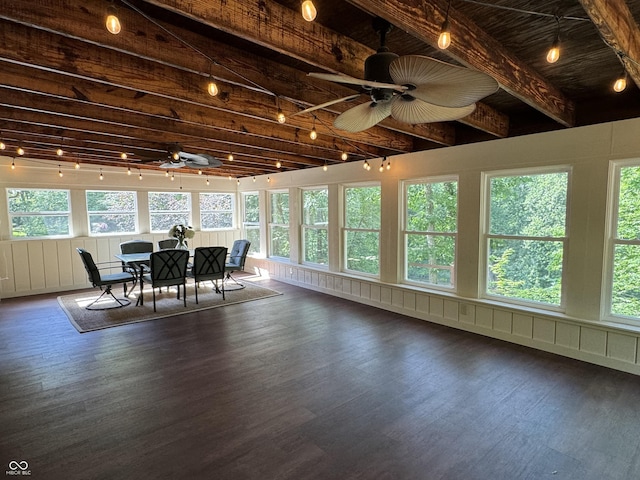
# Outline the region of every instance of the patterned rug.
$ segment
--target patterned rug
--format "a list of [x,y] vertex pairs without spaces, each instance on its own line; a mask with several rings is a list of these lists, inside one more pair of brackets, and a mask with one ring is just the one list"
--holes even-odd
[[[185,309],[182,298],[179,301],[176,297],[176,289],[172,286],[168,292],[165,287],[160,294],[156,291],[156,312],[153,311],[153,299],[151,289],[144,288],[144,306],[136,306],[136,302],[139,291],[137,289],[129,295],[130,305],[120,308],[115,308],[104,310],[85,310],[86,306],[99,296],[101,292],[97,289],[75,293],[58,297],[58,302],[75,328],[81,333],[133,323],[157,319],[234,304],[280,295],[281,293],[258,285],[242,278],[242,282],[246,287],[242,289],[225,291],[225,300],[212,287],[212,282],[202,282],[198,290],[198,305],[195,300],[195,285],[192,281],[187,284],[187,305]],[[121,286],[116,286],[113,291],[117,298],[123,298],[123,291]],[[111,300],[106,300],[100,307],[106,307],[116,304]]]

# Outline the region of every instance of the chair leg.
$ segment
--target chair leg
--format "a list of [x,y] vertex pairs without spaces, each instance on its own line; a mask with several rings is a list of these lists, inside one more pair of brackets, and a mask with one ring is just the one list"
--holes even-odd
[[156,301],[155,288],[152,288],[153,296],[153,302],[154,308],[154,312],[156,312]]
[[[105,310],[113,308],[119,308],[126,306],[130,304],[130,300],[126,299],[121,300],[115,297],[111,289],[111,285],[107,285],[105,289],[102,291],[101,295],[88,305],[84,309],[91,310]],[[99,302],[104,296],[109,296],[119,305],[117,306],[102,308],[90,308],[95,304]]]
[[198,294],[199,282],[195,282],[194,286],[195,288],[195,294],[196,304],[198,304]]
[[[186,280],[185,283],[182,284],[183,290],[183,299],[184,307],[187,307],[186,298]],[[180,288],[180,285],[178,285],[178,292]]]

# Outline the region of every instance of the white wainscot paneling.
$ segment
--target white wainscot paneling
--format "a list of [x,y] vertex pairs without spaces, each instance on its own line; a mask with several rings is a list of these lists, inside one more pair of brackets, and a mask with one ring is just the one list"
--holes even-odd
[[416,294],[413,292],[404,292],[403,299],[403,305],[405,309],[412,310],[412,311],[416,310]]
[[429,313],[429,306],[430,298],[428,295],[424,294],[417,294],[416,303],[416,311],[423,313]]
[[581,327],[580,350],[589,353],[596,354],[600,356],[606,356],[607,338],[607,332],[603,330],[586,327]]
[[477,306],[476,311],[476,325],[483,328],[489,329],[493,329],[493,309],[489,307]]
[[533,336],[533,317],[529,315],[514,313],[513,318],[512,330],[514,335],[531,339]]
[[391,302],[394,307],[403,308],[404,306],[404,291],[399,289],[392,289],[392,302]]
[[607,357],[626,362],[633,363],[637,363],[637,356],[638,338],[634,336],[622,334],[615,332],[609,332],[607,336]]
[[431,296],[429,303],[429,315],[437,317],[444,317],[444,301],[442,298]]
[[493,313],[493,326],[494,330],[499,331],[505,333],[512,333],[512,313],[504,310],[496,309]]
[[580,327],[576,325],[562,322],[557,322],[556,327],[556,344],[560,346],[566,347],[572,349],[578,350],[580,346]]
[[362,299],[370,299],[371,297],[371,284],[367,282],[361,284],[360,294]]
[[458,316],[459,304],[457,301],[446,299],[444,299],[444,318],[454,321],[458,321]]
[[381,288],[381,295],[380,299],[381,303],[388,305],[392,305],[392,289],[388,287],[384,286],[382,287]]
[[458,317],[460,322],[471,325],[475,324],[476,320],[476,306],[465,302],[459,304],[459,315]]
[[533,320],[533,339],[541,341],[547,343],[554,344],[556,340],[556,322],[553,320],[535,317]]
[[28,263],[27,263],[30,279],[30,290],[41,291],[46,287],[44,259],[43,246],[43,242],[38,241],[27,242],[28,250]]

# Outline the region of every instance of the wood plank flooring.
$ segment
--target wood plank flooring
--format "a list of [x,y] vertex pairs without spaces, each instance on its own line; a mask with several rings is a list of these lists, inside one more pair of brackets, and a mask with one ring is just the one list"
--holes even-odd
[[11,461],[28,461],[32,479],[293,479],[297,480],[414,479],[529,479],[624,480],[640,478],[640,379],[636,376],[462,332],[270,280],[266,284],[285,295],[191,314],[82,334],[70,325],[53,294],[0,301],[0,461],[6,471]]

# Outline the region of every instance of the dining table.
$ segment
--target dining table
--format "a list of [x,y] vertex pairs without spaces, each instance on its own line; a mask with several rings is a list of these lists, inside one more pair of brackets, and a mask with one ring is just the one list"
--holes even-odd
[[144,267],[149,261],[152,252],[141,252],[139,253],[131,253],[125,254],[121,253],[113,255],[118,259],[125,264],[133,266],[138,273],[139,292],[140,292],[135,306],[142,306],[144,301],[143,296],[143,281]]
[[[149,262],[152,252],[139,252],[137,253],[130,253],[126,254],[120,253],[113,255],[119,260],[125,264],[132,265],[138,273],[139,295],[135,306],[141,306],[144,304],[143,291],[143,286],[144,282],[143,277],[145,270]],[[194,251],[189,249],[189,257],[193,256]]]

